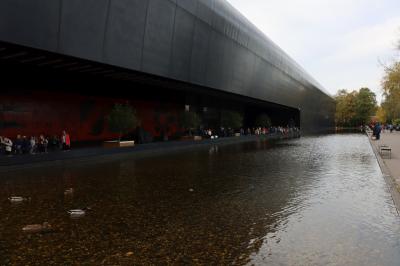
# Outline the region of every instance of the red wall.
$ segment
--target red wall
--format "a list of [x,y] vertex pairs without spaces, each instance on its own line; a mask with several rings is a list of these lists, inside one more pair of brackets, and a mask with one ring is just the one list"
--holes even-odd
[[137,112],[138,116],[141,121],[141,127],[153,136],[159,136],[163,128],[168,136],[175,134],[177,130],[178,112],[182,107],[174,104],[154,102],[132,99],[115,99],[103,97],[82,96],[78,94],[42,92],[18,92],[20,93],[2,95],[0,99],[0,135],[15,138],[17,134],[28,136],[34,135],[37,136],[41,134],[50,135],[60,135],[64,129],[70,133],[72,141],[83,141],[115,139],[116,135],[110,132],[105,118],[108,114],[115,103],[124,103],[128,102]]

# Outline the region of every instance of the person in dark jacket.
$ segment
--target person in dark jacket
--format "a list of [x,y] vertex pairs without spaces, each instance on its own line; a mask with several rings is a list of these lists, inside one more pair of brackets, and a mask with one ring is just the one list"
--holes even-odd
[[380,138],[380,136],[382,128],[380,124],[381,123],[376,123],[374,127],[374,134],[376,138],[376,140],[379,140]]

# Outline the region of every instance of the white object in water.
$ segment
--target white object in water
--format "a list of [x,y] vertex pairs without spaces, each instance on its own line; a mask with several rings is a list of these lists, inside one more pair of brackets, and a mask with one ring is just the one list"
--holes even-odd
[[74,189],[72,188],[70,188],[64,191],[64,195],[72,195],[74,193]]
[[71,217],[80,217],[85,215],[86,213],[86,211],[82,209],[72,209],[74,210],[69,210],[68,213],[69,213]]
[[15,203],[19,203],[25,201],[26,199],[22,197],[14,196],[15,197],[10,197],[9,200],[10,202]]
[[190,187],[189,192],[194,192],[194,190],[195,189],[191,188]]

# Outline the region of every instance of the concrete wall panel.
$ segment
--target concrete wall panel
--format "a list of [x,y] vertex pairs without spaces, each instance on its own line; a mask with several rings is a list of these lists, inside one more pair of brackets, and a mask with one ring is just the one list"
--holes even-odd
[[60,41],[59,50],[61,53],[92,60],[102,61],[103,57],[103,43],[105,35],[106,23],[108,15],[108,10],[109,0],[62,0],[62,15],[60,29]]
[[190,74],[191,56],[193,44],[192,45],[194,32],[195,20],[193,16],[185,10],[179,7],[178,7],[176,12],[173,44],[172,51],[172,57],[170,70],[171,72],[171,77],[175,79],[185,81],[189,81]]
[[177,0],[177,5],[193,15],[197,14],[196,13],[198,1],[196,0]]
[[145,33],[143,52],[142,71],[163,76],[168,76],[170,72],[170,62],[171,58],[175,16],[176,10],[176,5],[169,1],[161,0],[150,0],[147,16],[147,21]]
[[201,20],[198,19],[195,23],[194,33],[193,38],[193,43],[191,59],[190,74],[190,80],[192,83],[199,84],[205,86],[206,84],[206,77],[207,65],[209,54],[210,36],[209,32],[210,26]]
[[46,50],[53,51],[57,51],[60,0],[37,0],[33,1],[19,0],[0,0],[0,40],[7,41]]
[[109,16],[104,47],[104,61],[110,64],[119,65],[127,68],[136,69],[140,69],[142,54],[143,42],[145,30],[147,9],[148,8],[149,0],[119,0],[115,1],[111,1]]

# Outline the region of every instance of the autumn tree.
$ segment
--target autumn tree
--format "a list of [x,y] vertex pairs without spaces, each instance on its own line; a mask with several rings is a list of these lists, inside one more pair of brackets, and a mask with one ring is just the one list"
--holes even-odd
[[382,103],[382,107],[386,113],[388,122],[392,122],[395,119],[400,118],[400,62],[395,62],[391,67],[385,67],[385,75],[382,81],[383,94],[384,98]]
[[335,117],[336,125],[341,126],[352,127],[361,125],[366,124],[370,121],[370,117],[374,115],[376,111],[377,106],[376,97],[374,93],[367,88],[362,88],[358,91],[347,92],[346,90],[340,90],[335,97],[336,103],[336,110]]
[[335,119],[336,125],[341,126],[351,126],[353,118],[355,115],[355,92],[348,93],[346,90],[340,90],[335,97],[336,103],[336,108]]
[[379,106],[376,113],[376,116],[379,122],[383,123],[387,123],[388,122],[387,115],[385,109],[381,106]]

